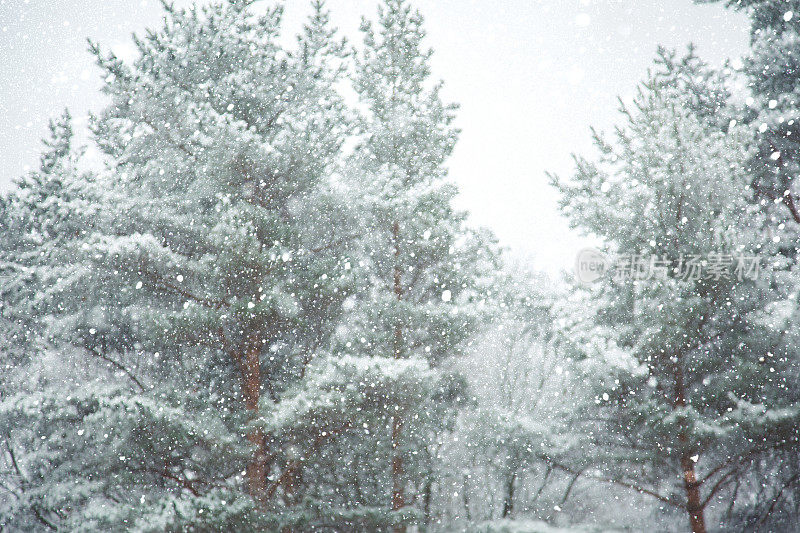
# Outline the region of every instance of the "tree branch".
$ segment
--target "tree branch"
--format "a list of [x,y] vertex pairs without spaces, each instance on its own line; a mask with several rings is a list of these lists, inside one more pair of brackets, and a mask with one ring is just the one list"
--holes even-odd
[[120,363],[97,350],[87,347],[86,350],[96,356],[112,365],[114,367],[123,372],[129,379],[135,383],[141,392],[146,392],[146,388],[133,373]]
[[289,464],[280,475],[270,486],[267,490],[265,498],[268,500],[272,498],[278,487],[286,481],[303,463],[306,457],[319,449],[325,440],[341,433],[351,428],[353,423],[347,421],[343,426],[334,431],[330,431],[325,435],[319,434],[309,450],[299,459],[293,460]]
[[773,499],[769,508],[762,518],[760,519],[758,524],[758,528],[765,523],[767,519],[774,510],[777,504],[780,500],[785,490],[793,484],[800,478],[800,474],[795,474],[784,484]]
[[800,224],[800,213],[797,208],[791,193],[790,193],[783,196],[783,202],[787,207],[795,222]]
[[582,474],[582,471],[576,470],[564,465],[552,461],[543,456],[542,459],[551,463],[553,467],[573,475],[582,475],[586,478],[601,482],[614,484],[631,489],[641,494],[645,494],[676,508],[682,509],[686,509],[686,505],[682,502],[677,501],[662,495],[650,489],[645,488],[624,480],[608,477]]

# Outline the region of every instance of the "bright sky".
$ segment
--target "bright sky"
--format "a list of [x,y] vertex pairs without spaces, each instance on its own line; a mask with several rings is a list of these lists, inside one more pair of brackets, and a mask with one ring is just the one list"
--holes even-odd
[[[697,6],[689,0],[417,0],[415,4],[426,18],[435,76],[446,81],[446,96],[462,105],[458,120],[463,135],[450,163],[451,177],[461,186],[460,206],[471,211],[473,223],[490,227],[516,256],[551,273],[570,268],[581,242],[557,213],[555,197],[544,172],[570,173],[572,153],[590,152],[589,125],[608,130],[617,120],[617,96],[628,97],[643,77],[658,44],[680,48],[694,41],[701,56],[715,65],[746,52],[748,37],[746,17],[731,13],[718,4]],[[161,17],[160,4],[154,0],[0,0],[0,190],[7,190],[14,178],[36,164],[47,120],[68,106],[80,125],[85,125],[86,112],[103,107],[98,72],[86,50],[86,36],[128,58],[134,52],[129,34],[157,25]],[[377,0],[327,0],[335,23],[351,41],[360,41],[357,29],[361,15],[374,16]],[[292,33],[298,30],[309,7],[305,0],[286,0],[286,29]]]

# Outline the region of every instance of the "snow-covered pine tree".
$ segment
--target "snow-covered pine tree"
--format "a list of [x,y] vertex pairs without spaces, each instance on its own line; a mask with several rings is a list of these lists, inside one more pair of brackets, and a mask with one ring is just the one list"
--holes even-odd
[[[753,129],[757,148],[751,159],[752,185],[757,194],[753,200],[763,207],[768,216],[764,239],[781,239],[781,253],[794,259],[788,268],[794,272],[795,284],[799,284],[797,237],[800,221],[800,184],[796,181],[800,167],[800,85],[797,80],[800,69],[800,3],[796,0],[731,0],[724,2],[726,7],[746,12],[751,20],[750,52],[745,59],[743,69],[748,83],[749,97],[735,119],[748,124]],[[779,529],[797,527],[792,521],[800,502],[800,469],[794,453],[783,453],[763,465],[765,470],[770,468],[767,464],[776,465],[771,476],[772,482],[755,488],[759,496],[749,510],[740,510],[739,517],[743,524],[755,522]],[[796,313],[800,308],[795,301],[789,329],[796,330],[800,316]],[[796,378],[790,394],[795,397],[800,396]]]
[[[65,458],[59,454],[47,455],[51,443],[34,431],[21,414],[21,405],[34,394],[53,395],[54,378],[64,373],[54,355],[55,350],[43,335],[44,329],[40,319],[49,307],[48,291],[60,276],[68,274],[74,250],[73,244],[91,225],[92,207],[75,165],[79,152],[74,149],[71,118],[66,110],[59,118],[50,122],[50,137],[44,141],[46,148],[41,157],[39,169],[24,176],[17,181],[12,192],[0,199],[0,369],[0,436],[4,445],[0,455],[0,484],[4,489],[0,498],[0,527],[23,530],[49,527],[57,522],[59,508],[74,500],[70,495],[53,490],[63,478],[45,475],[48,466]],[[61,448],[70,448],[66,442]]]
[[[396,361],[398,370],[415,361],[422,370],[437,370],[445,359],[456,354],[474,331],[477,305],[483,296],[481,284],[495,260],[488,237],[465,228],[465,215],[451,206],[456,189],[446,178],[445,162],[456,142],[457,132],[453,125],[455,106],[443,103],[440,96],[441,84],[430,84],[429,50],[423,49],[423,17],[403,0],[387,0],[380,5],[377,25],[363,21],[364,49],[357,59],[355,86],[363,106],[362,139],[355,152],[350,170],[355,189],[364,190],[364,199],[359,211],[365,231],[363,265],[366,284],[360,288],[345,349],[359,355]],[[415,501],[418,470],[426,467],[415,463],[431,434],[425,423],[437,424],[437,420],[426,420],[422,407],[433,394],[429,391],[400,402],[386,402],[385,419],[390,446],[391,508],[399,512]]]
[[[793,0],[738,0],[725,2],[728,7],[747,11],[751,18],[751,53],[746,59],[744,69],[752,97],[736,118],[741,122],[747,122],[756,132],[757,149],[753,155],[752,165],[753,177],[752,184],[758,194],[756,200],[770,207],[775,204],[780,210],[773,210],[773,227],[785,223],[800,223],[800,191],[795,181],[800,165],[800,117],[797,112],[800,95],[800,85],[797,81],[797,73],[800,68],[800,2]],[[697,0],[706,3],[718,0]]]
[[685,53],[681,54],[675,51],[659,45],[651,72],[650,85],[668,88],[681,93],[682,104],[701,119],[721,129],[727,129],[736,110],[728,103],[731,97],[728,81],[731,73],[729,65],[720,70],[712,68],[696,54],[696,47],[690,43]]
[[[586,431],[599,453],[578,467],[564,467],[656,497],[661,505],[686,513],[693,532],[706,532],[707,523],[724,521],[722,510],[734,505],[739,483],[767,481],[754,478],[757,465],[775,449],[797,448],[798,405],[786,392],[796,359],[795,348],[785,337],[785,317],[780,310],[791,304],[774,243],[763,241],[763,213],[751,200],[749,163],[753,138],[746,126],[732,125],[723,131],[696,112],[679,85],[658,83],[657,76],[643,86],[631,107],[623,110],[626,121],[612,144],[596,135],[600,156],[597,164],[579,157],[573,180],[553,179],[563,196],[562,207],[574,226],[605,241],[606,252],[619,255],[616,274],[587,289],[577,305],[589,312],[585,320],[573,320],[566,333],[596,373],[597,415],[586,420]],[[756,276],[737,271],[739,258],[757,258],[760,268]],[[629,254],[646,260],[642,271],[629,261]]]
[[[78,254],[68,262],[75,272],[47,285],[53,305],[45,318],[48,339],[59,343],[63,366],[83,354],[112,367],[111,375],[87,366],[83,387],[69,381],[58,396],[34,395],[15,403],[13,417],[28,424],[32,444],[40,431],[48,445],[68,432],[73,438],[61,446],[62,471],[69,472],[76,487],[69,505],[56,506],[50,519],[55,527],[159,530],[280,528],[285,507],[294,503],[290,472],[296,471],[294,451],[270,428],[257,424],[261,409],[279,404],[285,391],[299,378],[332,331],[351,282],[343,252],[354,235],[344,219],[345,208],[330,183],[349,125],[345,107],[335,88],[343,74],[344,45],[335,39],[321,1],[314,3],[314,12],[293,49],[279,46],[280,8],[261,10],[250,1],[237,0],[182,10],[165,3],[165,26],[136,41],[140,57],[129,65],[93,46],[112,102],[94,122],[93,130],[108,166],[96,177],[99,213],[85,234],[76,235]],[[42,493],[53,494],[59,479],[42,464]],[[315,437],[331,434],[318,426]]]
[[[46,149],[41,156],[39,169],[24,176],[16,182],[13,192],[0,199],[2,211],[2,232],[0,272],[4,280],[0,288],[0,314],[7,329],[6,341],[24,345],[36,338],[39,329],[36,325],[36,300],[44,281],[41,277],[49,274],[46,267],[56,253],[63,250],[65,243],[79,235],[85,230],[86,219],[81,220],[73,202],[79,198],[80,191],[76,190],[72,127],[69,112],[65,111],[59,119],[49,122],[50,137],[44,141]],[[27,367],[28,352],[4,373],[5,379],[11,375],[14,368]],[[4,355],[10,356],[12,352],[4,350]]]

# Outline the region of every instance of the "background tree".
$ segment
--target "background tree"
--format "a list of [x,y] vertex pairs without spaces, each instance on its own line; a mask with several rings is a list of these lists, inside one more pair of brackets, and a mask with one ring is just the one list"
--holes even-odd
[[470,385],[470,405],[462,411],[454,433],[442,453],[445,458],[444,477],[446,481],[437,496],[443,514],[452,516],[466,527],[473,523],[494,524],[493,520],[527,519],[554,522],[559,509],[567,510],[566,501],[578,486],[574,475],[556,469],[550,461],[567,453],[577,453],[581,437],[569,431],[573,413],[578,412],[583,401],[577,363],[557,346],[554,305],[563,296],[552,289],[552,280],[515,270],[499,278],[493,294],[499,309],[459,364]]
[[[465,225],[465,214],[451,207],[457,189],[446,178],[445,162],[456,142],[457,131],[452,124],[455,106],[444,104],[440,97],[441,84],[430,84],[429,51],[423,48],[422,17],[403,0],[388,0],[380,6],[377,24],[363,22],[364,46],[356,61],[355,87],[364,110],[360,125],[360,141],[353,155],[349,172],[353,189],[363,191],[359,212],[365,233],[359,265],[363,265],[363,285],[359,286],[349,332],[344,333],[342,350],[359,356],[394,360],[399,369],[413,361],[440,374],[445,360],[456,354],[474,332],[485,283],[494,263],[490,236],[469,230]],[[424,402],[437,394],[427,393],[386,404],[387,430],[390,441],[391,509],[400,511],[417,499],[420,470],[430,469],[419,462],[436,431],[424,425],[441,423],[435,417],[425,421]],[[443,396],[454,399],[459,396],[454,390]]]

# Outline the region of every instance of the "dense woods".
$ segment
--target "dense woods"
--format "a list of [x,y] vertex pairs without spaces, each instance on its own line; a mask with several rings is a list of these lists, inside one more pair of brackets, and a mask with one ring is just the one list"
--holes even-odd
[[79,143],[69,111],[52,120],[37,169],[20,177],[0,205],[0,531],[431,531],[510,532],[593,531],[791,531],[800,528],[800,275],[798,268],[800,134],[800,3],[766,0],[728,2],[752,16],[752,47],[742,69],[709,66],[690,45],[684,53],[659,48],[632,101],[620,104],[618,127],[610,134],[594,131],[596,153],[576,156],[573,174],[549,176],[571,227],[599,244],[591,256],[604,265],[596,280],[552,279],[512,260],[488,229],[476,228],[454,204],[458,177],[448,175],[447,162],[458,140],[457,106],[447,101],[431,68],[422,15],[405,0],[383,0],[354,45],[341,38],[320,0],[295,40],[282,39],[281,9],[246,0],[219,0],[182,10],[164,2],[164,24],[135,38],[137,60],[124,62],[99,43],[90,43],[109,103],[91,119],[89,139]]

